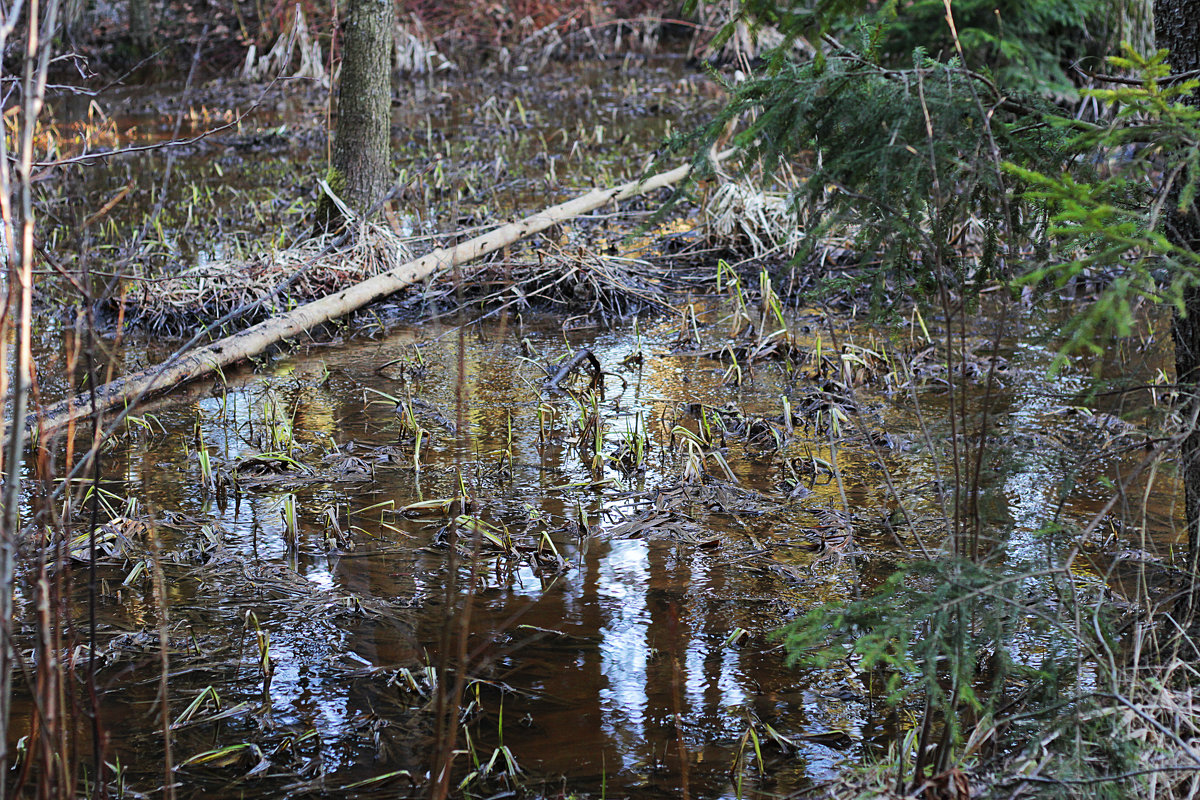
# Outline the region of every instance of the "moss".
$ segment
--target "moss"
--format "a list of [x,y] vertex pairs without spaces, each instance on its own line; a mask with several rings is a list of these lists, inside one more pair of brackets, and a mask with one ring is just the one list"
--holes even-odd
[[[319,236],[337,227],[342,221],[342,215],[340,210],[332,200],[327,192],[322,191],[317,206],[313,231],[313,236]],[[346,181],[344,174],[332,166],[328,166],[325,175],[325,181],[332,192],[340,197],[345,189]]]
[[[325,180],[332,191],[340,196],[346,185],[346,180],[344,175],[335,167],[331,165],[326,169]],[[328,200],[327,194],[323,199]]]

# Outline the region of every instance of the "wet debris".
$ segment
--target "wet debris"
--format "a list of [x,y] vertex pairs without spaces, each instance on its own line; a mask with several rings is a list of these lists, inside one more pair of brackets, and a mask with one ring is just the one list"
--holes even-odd
[[421,296],[421,301],[456,300],[461,295],[475,303],[523,309],[550,309],[580,318],[621,319],[647,309],[668,310],[679,297],[674,293],[685,291],[696,268],[671,263],[668,259],[641,259],[604,255],[594,248],[577,247],[572,250],[565,248],[537,248],[532,256],[495,260],[464,271],[464,280],[456,284],[435,285]]
[[707,538],[703,534],[703,528],[694,520],[678,512],[671,511],[650,510],[606,529],[609,536],[615,539],[630,539],[664,537],[695,543]]
[[[523,528],[514,529],[503,523],[484,520],[476,513],[459,513],[438,529],[432,541],[435,547],[443,548],[454,545],[460,557],[467,559],[481,559],[502,558],[513,564],[526,564],[538,575],[554,575],[567,571],[571,566],[560,553],[551,534],[563,532],[547,526],[548,519],[539,514],[529,515]],[[443,517],[470,505],[469,498],[457,497],[411,504],[400,511],[410,517]]]
[[399,514],[410,518],[433,517],[440,517],[449,519],[457,518],[474,510],[475,506],[475,500],[468,496],[456,496],[458,497],[445,498],[414,502],[404,506],[398,510]]
[[592,377],[589,386],[590,390],[603,392],[603,370],[599,361],[589,348],[581,348],[576,353],[548,378],[542,387],[544,392],[561,392],[559,385],[579,367],[586,362],[592,371]]
[[[120,560],[125,560],[145,552],[147,540],[152,530],[150,520],[120,516],[109,520],[95,531],[94,546],[98,558]],[[93,540],[91,532],[87,531],[73,537],[68,544],[68,551],[71,558],[77,561],[87,561],[90,557]]]
[[291,248],[265,253],[250,260],[215,260],[196,265],[161,279],[130,282],[125,291],[107,301],[108,312],[129,324],[162,333],[183,336],[192,334],[198,326],[222,319],[236,309],[242,309],[239,324],[262,319],[387,271],[407,262],[411,257],[406,240],[381,226],[362,223],[347,246],[333,248],[330,238],[311,239]]
[[304,482],[320,482],[326,478],[293,457],[282,453],[267,452],[244,455],[235,460],[230,471],[221,475],[226,476],[236,489],[261,491],[276,488],[289,488]]
[[900,385],[940,383],[950,387],[957,377],[973,382],[991,381],[998,387],[1003,388],[1013,375],[1014,368],[1004,355],[994,352],[993,343],[985,341],[976,341],[966,347],[958,349],[948,361],[944,344],[932,344],[909,355],[905,360],[906,370],[910,378]]

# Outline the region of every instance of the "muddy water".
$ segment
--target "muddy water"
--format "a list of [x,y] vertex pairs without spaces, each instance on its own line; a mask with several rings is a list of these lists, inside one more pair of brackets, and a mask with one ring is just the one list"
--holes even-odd
[[[725,797],[784,794],[835,777],[838,767],[880,754],[910,717],[886,710],[876,674],[846,665],[822,671],[791,668],[772,632],[809,607],[867,595],[922,545],[941,547],[952,441],[946,413],[965,397],[947,392],[933,366],[912,389],[865,374],[836,431],[813,393],[826,379],[811,355],[837,342],[912,355],[929,346],[912,319],[877,329],[797,311],[788,321],[809,360],[745,362],[739,387],[729,359],[712,356],[728,342],[728,302],[700,304],[699,343],[670,314],[563,332],[560,318],[511,315],[457,329],[452,322],[388,322],[367,335],[298,350],[146,410],[104,460],[109,515],[137,520],[101,567],[99,618],[103,724],[129,785],[146,792],[160,785],[164,754],[157,694],[165,633],[174,761],[183,796],[419,796],[442,763],[434,746],[437,687],[465,679],[452,781],[459,794]],[[1144,454],[1142,443],[1161,415],[1148,392],[1085,398],[1096,377],[1152,384],[1166,362],[1149,323],[1137,343],[1101,362],[1075,364],[1048,381],[1056,318],[1019,309],[976,317],[980,349],[999,324],[1004,368],[988,398],[989,430],[980,483],[984,550],[1018,570],[1056,558],[1074,543],[1041,532],[1050,520],[1085,521],[1110,499],[1102,480],[1120,481]],[[450,190],[487,174],[479,200],[499,208],[534,207],[598,165],[630,175],[641,163],[624,155],[633,142],[662,135],[681,95],[680,64],[670,63],[627,93],[624,73],[599,64],[537,79],[540,98],[566,86],[558,104],[514,104],[521,81],[500,85],[491,104],[476,88],[422,86],[398,117],[403,130],[427,130],[407,167],[423,171],[437,149],[470,168],[420,189],[441,205],[425,221],[457,219],[465,200]],[[172,258],[227,255],[241,242],[291,224],[278,176],[305,172],[311,144],[275,135],[183,154],[177,177],[185,187],[217,168],[236,173],[216,234],[189,239],[204,204],[171,195],[172,218],[157,241]],[[1158,474],[1126,486],[1128,497],[1149,497],[1150,515],[1112,513],[1088,551],[1103,555],[1126,547],[1165,555],[1176,542],[1174,483]],[[542,391],[546,371],[585,346],[605,369],[603,398],[590,407],[577,380],[570,395]],[[439,516],[415,518],[400,512],[408,503],[455,498],[466,491],[490,533],[513,544],[500,548]],[[61,331],[47,331],[39,359],[46,398],[63,391]],[[687,446],[676,425],[700,435],[707,423],[717,455],[705,455],[695,480],[684,481]],[[124,162],[85,187],[95,208],[139,169]],[[113,360],[117,372],[160,359],[161,351],[134,338]],[[1079,579],[1101,585],[1113,561],[1102,555],[1075,563]],[[1042,644],[1033,626],[1011,643],[1016,658],[1034,662]],[[85,583],[75,581],[74,638],[83,640]],[[985,390],[977,375],[965,393],[976,426]],[[601,425],[600,459],[579,428],[593,414]],[[644,435],[647,457],[632,470],[622,451]],[[617,122],[628,101],[635,134],[596,129]],[[419,449],[396,399],[406,400],[422,433]],[[501,128],[514,133],[502,148],[483,141]],[[269,470],[253,459],[264,452],[287,456]],[[558,159],[558,184],[547,181],[545,154]],[[199,451],[211,462],[215,483],[207,488]],[[275,208],[280,216],[245,216],[246,208]],[[784,398],[797,415],[794,431],[784,422]],[[769,725],[782,739],[754,745]],[[23,620],[32,620],[28,589],[21,595]],[[752,442],[746,416],[761,423]],[[899,524],[902,501],[913,524]]]

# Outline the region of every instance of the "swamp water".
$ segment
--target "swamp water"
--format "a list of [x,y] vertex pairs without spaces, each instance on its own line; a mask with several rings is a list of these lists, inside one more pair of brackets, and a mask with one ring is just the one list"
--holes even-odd
[[[814,424],[812,367],[762,360],[742,388],[727,385],[728,362],[678,352],[678,318],[663,317],[632,327],[562,333],[554,320],[488,322],[462,330],[442,324],[396,325],[378,339],[306,348],[190,401],[156,408],[105,456],[106,496],[119,517],[124,497],[138,499],[134,520],[102,552],[100,619],[104,723],[132,787],[150,784],[163,759],[155,700],[161,668],[155,570],[162,569],[175,752],[184,796],[277,796],[283,792],[422,793],[400,774],[380,784],[359,782],[404,770],[424,785],[430,770],[436,666],[469,656],[455,783],[484,796],[521,786],[543,793],[724,797],[754,791],[785,792],[833,777],[837,764],[875,754],[907,723],[882,704],[880,678],[848,664],[831,670],[793,669],[770,633],[802,609],[867,595],[913,551],[916,538],[939,543],[940,508],[912,394],[857,391],[877,446],[849,419],[837,434]],[[1048,351],[1032,347],[1024,357],[1010,352],[1006,381],[992,408],[1005,466],[985,480],[988,531],[1005,531],[993,546],[1017,564],[1057,557],[1056,545],[1031,527],[1059,503],[1058,488],[1086,451],[1113,434],[1114,419],[1071,410],[1044,392]],[[603,399],[549,393],[535,359],[566,356],[568,347],[591,349],[605,370]],[[1133,463],[1110,444],[1077,480],[1063,517],[1084,520],[1107,493],[1089,488]],[[413,503],[462,497],[464,486],[480,529],[460,518],[457,555],[452,557],[447,513],[400,511]],[[695,482],[681,482],[688,447],[676,425],[709,437],[733,476],[708,455]],[[874,453],[881,451],[915,525],[898,524]],[[920,405],[935,440],[947,436],[937,410],[942,391],[926,388]],[[1040,643],[1033,627],[1011,643],[1015,657],[1036,660]],[[722,339],[720,303],[698,316],[705,338]],[[1154,521],[1149,549],[1165,552],[1171,536],[1169,518]],[[782,414],[784,399],[810,411],[789,436]],[[594,463],[588,417],[601,425],[601,461]],[[644,436],[645,461],[631,470],[630,444]],[[212,463],[213,484],[205,490],[197,443]],[[1153,507],[1169,508],[1169,488],[1151,487]],[[763,738],[764,779],[747,730]],[[1078,578],[1099,583],[1099,574],[1081,558]],[[422,430],[419,471],[414,466],[414,424]],[[473,572],[476,587],[464,622],[465,588]],[[823,326],[815,316],[791,320],[797,329]],[[1053,391],[1071,392],[1072,379],[1061,376]],[[236,468],[239,484],[216,489]],[[403,414],[384,395],[404,399]]]
[[[452,778],[457,793],[488,798],[523,789],[542,795],[727,797],[787,793],[836,776],[839,765],[877,756],[911,723],[912,709],[888,710],[878,675],[847,664],[824,670],[790,668],[772,632],[809,607],[867,596],[925,542],[936,550],[942,539],[950,397],[914,319],[878,331],[795,309],[786,319],[797,349],[783,357],[750,359],[753,344],[728,338],[734,303],[714,296],[686,309],[564,331],[561,319],[508,313],[468,325],[389,318],[331,345],[310,345],[148,408],[104,454],[106,526],[100,568],[98,678],[110,753],[132,791],[150,792],[163,783],[162,711],[156,704],[161,672],[168,670],[173,759],[181,797],[376,796],[423,795],[439,761],[434,751],[436,686],[466,675]],[[988,546],[1018,569],[1058,557],[1070,546],[1038,532],[1056,513],[1069,523],[1089,519],[1109,498],[1101,479],[1119,480],[1141,458],[1146,432],[1117,418],[1130,410],[1113,401],[1084,410],[1075,406],[1093,374],[1150,383],[1164,364],[1160,346],[1114,352],[1111,363],[1075,365],[1048,381],[1053,320],[1018,310],[1004,323],[1003,368],[989,399],[989,433],[980,505]],[[1152,513],[1094,548],[1107,553],[1126,547],[1167,557],[1176,540],[1174,484],[1162,477],[1126,487],[1130,497],[1147,497]],[[545,370],[587,347],[603,369],[603,392],[587,393],[589,367],[582,365],[567,395],[544,390]],[[86,640],[85,567],[76,565],[69,643]],[[1035,663],[1042,644],[1032,622],[1011,644],[1014,657]],[[1102,593],[1109,559],[1080,559],[1075,573]],[[973,332],[984,359],[996,324],[982,313]],[[977,412],[983,401],[987,362],[963,395]],[[39,366],[50,371],[59,335],[47,333]],[[118,359],[157,361],[134,341]],[[540,185],[527,175],[510,185],[517,198]],[[829,381],[849,375],[857,389],[847,396]],[[18,610],[27,626],[33,615],[27,587]],[[914,379],[884,353],[904,353]],[[1144,394],[1115,396],[1122,402],[1150,402]],[[903,522],[889,479],[911,518]],[[28,726],[28,707],[12,732]]]

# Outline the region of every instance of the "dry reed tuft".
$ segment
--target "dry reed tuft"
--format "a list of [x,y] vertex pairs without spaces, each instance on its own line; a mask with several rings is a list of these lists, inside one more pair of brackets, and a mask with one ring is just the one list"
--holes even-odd
[[195,327],[245,307],[244,319],[261,319],[387,271],[407,262],[411,257],[405,240],[379,225],[362,224],[348,246],[332,250],[326,237],[313,239],[291,248],[265,253],[248,261],[225,260],[206,262],[169,277],[134,281],[121,298],[110,301],[113,305],[124,302],[126,323],[153,331],[177,334],[190,333]]
[[394,38],[394,55],[393,60],[394,70],[401,75],[429,75],[458,69],[457,65],[442,53],[426,30],[419,17],[411,14],[408,22],[396,24]]
[[249,46],[240,76],[243,81],[253,82],[269,80],[277,76],[287,76],[291,78],[311,78],[324,87],[329,87],[329,78],[325,70],[321,46],[311,34],[301,6],[297,5],[286,29],[282,30],[273,47],[260,57],[257,53],[257,45],[253,42]]
[[760,258],[771,253],[781,252],[789,257],[794,256],[805,239],[804,226],[799,224],[794,202],[784,192],[771,192],[758,188],[746,180],[731,180],[721,184],[711,196],[704,210],[704,221],[711,243],[738,249],[748,246],[753,257]]

